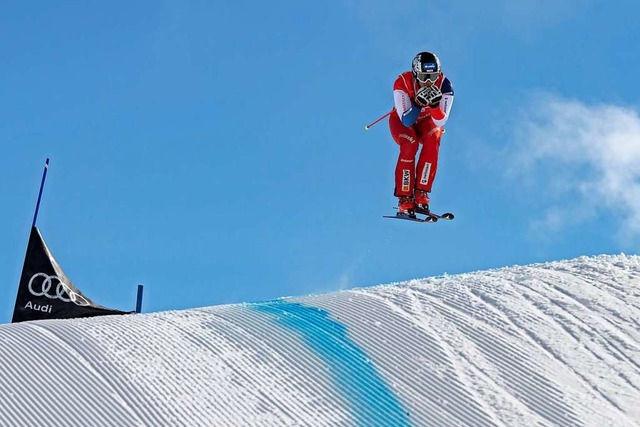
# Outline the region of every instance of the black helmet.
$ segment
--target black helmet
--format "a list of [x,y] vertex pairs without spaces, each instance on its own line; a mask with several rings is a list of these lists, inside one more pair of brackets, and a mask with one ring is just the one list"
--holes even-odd
[[412,72],[415,79],[421,83],[426,83],[429,81],[433,83],[436,81],[439,76],[441,71],[440,60],[434,53],[428,52],[419,52],[414,58],[412,64]]

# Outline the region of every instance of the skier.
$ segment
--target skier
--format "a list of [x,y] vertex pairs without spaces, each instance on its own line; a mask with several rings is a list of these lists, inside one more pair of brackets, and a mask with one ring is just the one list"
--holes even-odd
[[[398,199],[398,214],[414,216],[416,208],[429,213],[429,196],[437,170],[439,147],[444,125],[449,116],[454,96],[454,92],[450,81],[442,72],[439,58],[432,52],[419,52],[412,61],[412,70],[404,72],[398,76],[393,87],[395,109],[389,117],[389,126],[392,137],[399,146],[400,151],[395,171],[395,189],[394,194]],[[422,147],[416,166],[415,159],[420,143]]]

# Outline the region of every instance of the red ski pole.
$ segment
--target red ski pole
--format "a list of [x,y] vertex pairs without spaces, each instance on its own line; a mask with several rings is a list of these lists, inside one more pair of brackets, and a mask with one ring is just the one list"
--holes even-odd
[[394,110],[393,108],[392,110],[387,113],[376,120],[368,125],[365,126],[365,130],[368,130],[373,126],[391,114]]

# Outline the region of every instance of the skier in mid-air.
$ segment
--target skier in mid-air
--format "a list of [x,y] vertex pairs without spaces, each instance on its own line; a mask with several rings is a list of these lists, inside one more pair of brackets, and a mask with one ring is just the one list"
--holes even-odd
[[[454,95],[452,84],[442,72],[439,58],[432,52],[420,52],[413,59],[411,71],[402,72],[394,82],[393,93],[395,107],[389,117],[389,126],[392,137],[399,146],[400,151],[395,171],[395,189],[394,194],[398,199],[398,213],[402,215],[415,216],[415,212],[429,212],[429,195],[436,175],[440,142],[444,130],[443,126],[447,120],[452,106]],[[423,147],[418,157],[417,166],[415,159],[420,143]]]

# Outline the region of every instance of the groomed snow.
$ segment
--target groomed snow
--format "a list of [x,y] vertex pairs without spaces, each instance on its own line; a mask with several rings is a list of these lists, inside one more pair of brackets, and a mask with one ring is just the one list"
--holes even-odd
[[257,303],[147,314],[0,325],[0,426],[496,426],[640,426],[640,256],[601,256],[440,277],[341,292]]

